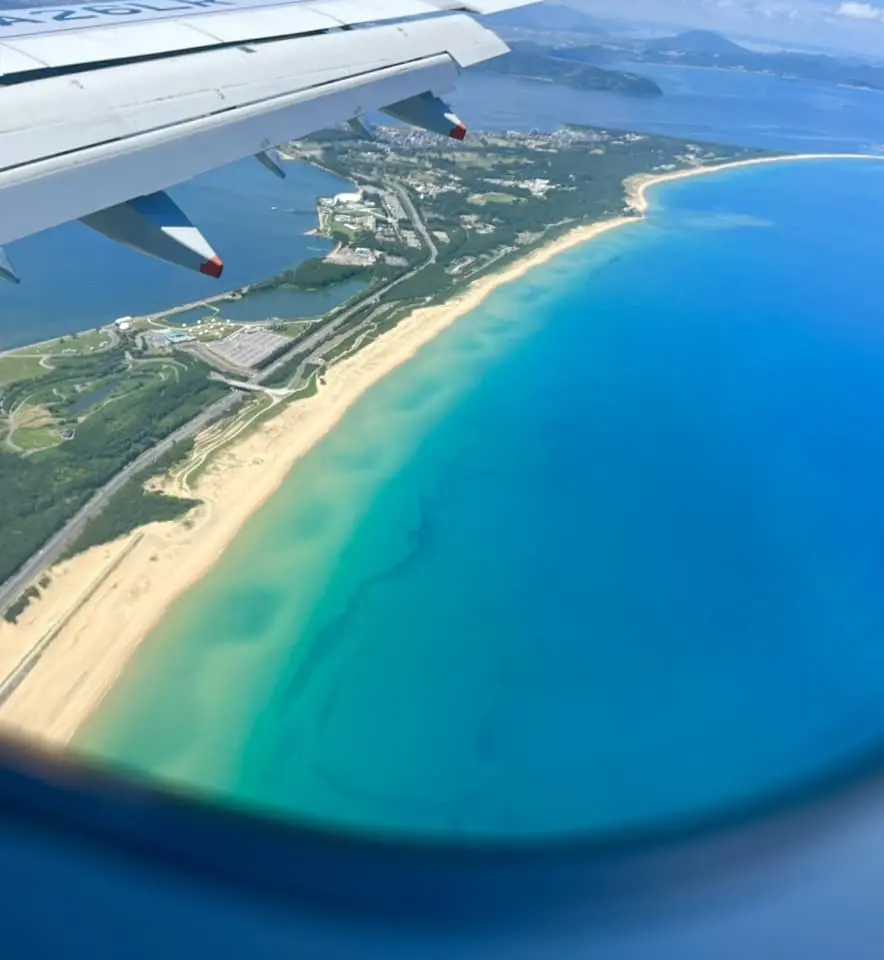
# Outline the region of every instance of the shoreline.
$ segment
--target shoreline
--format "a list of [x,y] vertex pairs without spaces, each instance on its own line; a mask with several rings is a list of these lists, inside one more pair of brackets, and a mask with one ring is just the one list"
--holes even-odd
[[758,166],[786,162],[796,162],[818,160],[869,160],[884,161],[884,154],[844,153],[826,153],[782,154],[731,161],[713,165],[700,165],[660,174],[640,174],[627,179],[624,183],[628,203],[643,220],[646,216],[651,203],[647,200],[647,192],[650,188],[661,184],[743,167]]
[[0,706],[0,727],[5,734],[34,736],[50,747],[66,746],[98,708],[138,648],[163,619],[171,606],[210,571],[245,524],[280,488],[299,459],[335,427],[350,407],[372,386],[415,355],[454,322],[477,308],[495,289],[516,280],[560,254],[624,226],[644,220],[649,211],[648,189],[660,184],[745,166],[815,159],[884,159],[872,154],[801,154],[770,156],[633,176],[624,182],[625,203],[633,213],[575,227],[504,268],[479,279],[441,305],[418,308],[390,330],[353,355],[328,368],[324,385],[315,396],[296,401],[221,451],[201,477],[195,493],[204,502],[184,520],[149,524],[110,544],[100,545],[49,570],[51,583],[14,626],[0,621],[0,685],[17,665],[40,648],[40,660]]

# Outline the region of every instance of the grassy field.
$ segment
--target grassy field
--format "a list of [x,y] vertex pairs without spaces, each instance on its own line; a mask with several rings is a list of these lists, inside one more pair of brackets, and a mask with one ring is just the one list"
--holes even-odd
[[274,324],[273,327],[274,332],[278,332],[286,336],[295,337],[302,333],[307,328],[314,325],[315,321],[305,320],[294,320],[278,324]]
[[208,323],[204,323],[201,325],[188,326],[186,330],[201,342],[214,342],[222,339],[230,335],[240,329],[242,325],[237,323],[221,323],[217,322],[216,318],[211,318]]
[[0,357],[0,384],[36,379],[51,372],[40,365],[39,357],[22,357],[14,355]]
[[58,427],[54,425],[48,426],[17,429],[14,434],[13,441],[15,445],[25,451],[41,450],[62,442]]
[[73,356],[71,355],[93,353],[100,349],[109,347],[113,341],[109,332],[102,330],[85,332],[63,337],[47,345],[36,348],[36,352],[42,353],[54,356]]
[[470,195],[469,202],[481,205],[490,204],[510,204],[519,201],[521,198],[501,192],[491,192],[487,193]]

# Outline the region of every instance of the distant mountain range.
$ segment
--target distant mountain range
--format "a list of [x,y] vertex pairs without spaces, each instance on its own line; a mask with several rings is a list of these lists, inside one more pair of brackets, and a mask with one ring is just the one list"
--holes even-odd
[[644,53],[649,54],[658,54],[668,56],[703,54],[713,57],[728,56],[739,56],[752,52],[747,49],[719,34],[712,31],[700,30],[690,30],[671,37],[649,40],[644,42]]
[[510,44],[510,54],[484,62],[472,69],[477,72],[501,74],[527,79],[541,80],[576,89],[608,91],[633,96],[661,96],[662,90],[654,81],[630,72],[609,69],[563,56],[565,50],[528,41],[514,41]]
[[771,52],[754,51],[737,44],[714,32],[702,31],[689,31],[673,37],[639,43],[629,42],[624,46],[598,45],[615,59],[622,60],[625,53],[629,53],[628,59],[640,62],[675,63],[693,66],[724,68],[875,89],[884,89],[884,67],[869,64],[857,59],[836,57],[827,55],[785,51]]
[[657,63],[719,68],[875,89],[884,89],[884,66],[872,64],[855,58],[789,51],[763,52],[749,49],[713,31],[689,30],[670,37],[643,39],[623,35],[615,22],[594,17],[558,3],[544,3],[492,16],[487,20],[497,28],[531,31],[534,39],[544,40],[543,34],[548,34],[550,55],[556,58],[599,67],[610,64],[637,63]]

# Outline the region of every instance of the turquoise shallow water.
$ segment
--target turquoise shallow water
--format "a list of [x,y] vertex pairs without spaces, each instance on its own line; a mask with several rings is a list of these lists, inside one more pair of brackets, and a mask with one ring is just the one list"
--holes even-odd
[[879,224],[884,213],[884,163],[815,161],[733,171],[656,188],[652,218],[567,254],[501,290],[362,398],[332,434],[298,465],[279,494],[253,519],[210,576],[175,606],[81,739],[114,762],[289,814],[367,830],[438,836],[531,836],[615,829],[698,815],[763,797],[864,756],[884,738],[884,430],[884,310],[880,307]]

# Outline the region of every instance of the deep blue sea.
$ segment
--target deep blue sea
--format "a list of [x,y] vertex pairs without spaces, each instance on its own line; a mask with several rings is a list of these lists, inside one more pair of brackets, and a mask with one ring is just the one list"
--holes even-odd
[[716,142],[799,152],[865,152],[884,148],[884,92],[725,70],[666,65],[625,63],[620,67],[653,78],[664,92],[661,98],[630,97],[611,92],[577,91],[540,82],[467,72],[451,95],[451,101],[462,117],[479,129],[553,129],[572,122]]
[[774,796],[859,761],[884,745],[884,430],[884,310],[881,305],[879,225],[884,214],[884,162],[809,161],[724,172],[654,189],[652,217],[559,257],[496,293],[363,397],[334,432],[298,465],[279,494],[258,513],[209,576],[181,600],[141,651],[82,741],[112,759],[246,803],[364,831],[478,838],[593,833],[692,819]]

